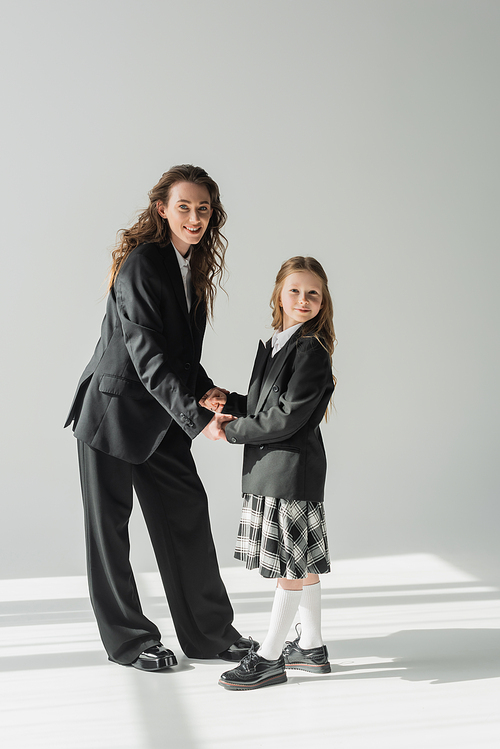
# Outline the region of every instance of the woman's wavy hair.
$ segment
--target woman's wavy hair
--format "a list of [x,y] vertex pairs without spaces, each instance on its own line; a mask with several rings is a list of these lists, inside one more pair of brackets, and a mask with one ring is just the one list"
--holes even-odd
[[131,252],[142,242],[155,242],[165,245],[170,241],[170,230],[167,221],[158,214],[158,203],[167,204],[172,186],[179,182],[189,182],[206,187],[209,193],[212,212],[206,231],[198,244],[192,245],[190,262],[192,281],[197,298],[196,306],[203,302],[209,318],[213,317],[213,309],[217,288],[221,283],[225,270],[225,254],[227,247],[227,241],[221,230],[226,221],[227,216],[220,199],[220,192],[217,184],[202,168],[190,165],[178,165],[170,168],[148,194],[150,203],[147,208],[141,212],[136,222],[131,228],[120,230],[116,247],[112,252],[112,265],[110,270],[108,291],[111,289],[122,266]]
[[[337,340],[335,333],[333,321],[333,304],[328,286],[328,278],[321,264],[314,257],[294,256],[283,263],[276,277],[275,286],[271,297],[270,304],[272,311],[272,326],[275,331],[283,327],[283,309],[281,305],[281,295],[285,279],[292,273],[303,271],[309,271],[320,279],[322,286],[322,306],[318,314],[312,319],[302,324],[301,331],[301,337],[315,337],[328,352],[331,360]],[[334,383],[337,380],[334,375]]]

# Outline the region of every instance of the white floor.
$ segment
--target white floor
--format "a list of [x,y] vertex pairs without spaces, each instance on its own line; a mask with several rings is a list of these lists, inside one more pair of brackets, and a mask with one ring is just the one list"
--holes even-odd
[[[179,655],[179,667],[154,675],[110,664],[103,653],[87,598],[84,578],[61,578],[0,581],[0,739],[3,749],[154,749],[164,747],[203,749],[255,748],[376,749],[500,749],[500,591],[430,554],[337,561],[331,574],[323,577],[324,609],[323,632],[330,651],[332,674],[322,676],[290,671],[288,683],[246,693],[225,691],[216,684],[219,674],[228,667],[219,661],[194,661],[181,656],[156,573],[141,575],[139,582],[146,614],[156,620],[163,632],[163,642]],[[266,630],[274,584],[240,568],[222,570],[236,611],[236,625],[242,633],[261,640]]]

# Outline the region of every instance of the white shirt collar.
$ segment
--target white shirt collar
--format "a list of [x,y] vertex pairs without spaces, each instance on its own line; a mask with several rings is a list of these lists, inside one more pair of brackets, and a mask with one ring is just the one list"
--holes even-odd
[[301,327],[302,323],[299,323],[285,330],[276,331],[272,338],[272,357],[274,357],[279,350],[283,348],[296,331]]
[[172,242],[179,265],[182,277],[188,311],[190,311],[192,299],[191,298],[191,279],[190,262],[191,250],[184,256],[180,253]]
[[182,272],[186,268],[190,269],[190,259],[191,253],[190,249],[184,257],[172,242],[172,245],[176,251],[176,256]]

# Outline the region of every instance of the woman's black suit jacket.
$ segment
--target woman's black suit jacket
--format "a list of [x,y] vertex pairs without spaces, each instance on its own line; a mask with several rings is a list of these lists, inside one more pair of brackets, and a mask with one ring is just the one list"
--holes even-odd
[[319,426],[323,417],[334,388],[329,354],[314,337],[302,337],[300,328],[270,362],[271,340],[265,345],[260,342],[250,382],[248,396],[233,393],[229,395],[223,411],[241,417],[225,426],[228,443],[244,445],[242,492],[291,500],[323,502],[326,471],[326,457]]
[[65,426],[73,421],[75,436],[92,447],[133,464],[143,463],[155,451],[174,419],[192,439],[208,424],[214,414],[199,406],[196,401],[214,385],[200,364],[202,343],[206,322],[205,310],[202,304],[188,312],[182,278],[175,250],[171,244],[144,243],[133,250],[124,263],[110,292],[100,338],[92,358],[83,373]]

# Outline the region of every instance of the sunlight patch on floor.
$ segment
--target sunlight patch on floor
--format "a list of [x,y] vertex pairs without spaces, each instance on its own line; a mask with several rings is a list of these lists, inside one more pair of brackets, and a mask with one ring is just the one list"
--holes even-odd
[[[329,648],[333,672],[324,677],[291,670],[287,684],[245,693],[228,693],[217,685],[219,674],[230,665],[216,660],[189,660],[180,653],[157,572],[137,575],[145,613],[161,626],[164,643],[176,650],[180,666],[162,674],[148,674],[108,663],[88,604],[86,580],[82,577],[0,581],[0,729],[3,744],[11,749],[25,749],[29,746],[71,749],[152,749],[168,746],[191,749],[228,749],[237,743],[240,749],[298,749],[310,744],[319,749],[495,749],[500,745],[500,603],[498,590],[433,554],[415,554],[335,561],[331,574],[322,577],[324,636]],[[275,582],[236,567],[221,570],[235,609],[235,623],[242,633],[261,640],[267,629]]]

